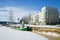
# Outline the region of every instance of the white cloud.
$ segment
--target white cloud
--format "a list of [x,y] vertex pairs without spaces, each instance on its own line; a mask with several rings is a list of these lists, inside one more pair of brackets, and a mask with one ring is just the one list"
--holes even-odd
[[[21,19],[23,16],[26,16],[30,14],[32,14],[38,11],[30,10],[22,7],[4,7],[4,8],[0,8],[0,10],[4,10],[4,11],[2,11],[2,13],[4,13],[4,15],[7,15],[8,12],[10,12],[11,9],[13,12],[12,11],[14,18],[15,21],[17,21],[17,18],[20,18]],[[8,10],[8,11],[4,12],[5,10]],[[0,15],[2,14],[0,13]],[[0,11],[1,12],[1,11]],[[7,12],[7,13],[6,12]]]

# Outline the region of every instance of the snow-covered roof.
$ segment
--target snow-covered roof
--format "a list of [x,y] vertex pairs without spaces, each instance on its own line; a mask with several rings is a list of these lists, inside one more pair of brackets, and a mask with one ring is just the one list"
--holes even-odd
[[37,34],[30,32],[24,31],[20,31],[12,29],[5,27],[0,27],[0,40],[49,40],[49,39]]

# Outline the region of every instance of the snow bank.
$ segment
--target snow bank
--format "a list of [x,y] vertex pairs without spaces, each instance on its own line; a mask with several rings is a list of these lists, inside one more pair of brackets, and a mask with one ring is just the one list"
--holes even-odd
[[31,32],[24,31],[20,31],[12,29],[5,27],[0,27],[0,40],[49,40],[49,39],[44,37]]
[[35,27],[41,27],[44,28],[42,27],[49,28],[60,28],[59,26],[53,25],[26,25],[24,26]]

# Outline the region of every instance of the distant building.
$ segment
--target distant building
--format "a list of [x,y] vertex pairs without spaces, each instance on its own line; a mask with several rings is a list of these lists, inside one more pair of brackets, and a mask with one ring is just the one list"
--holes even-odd
[[52,25],[60,23],[59,22],[59,14],[57,9],[50,7],[45,6],[47,7],[43,7],[41,11],[32,15],[31,16],[30,24],[34,24],[45,25]]
[[30,19],[29,24],[38,24],[39,22],[39,16],[38,12],[30,16]]

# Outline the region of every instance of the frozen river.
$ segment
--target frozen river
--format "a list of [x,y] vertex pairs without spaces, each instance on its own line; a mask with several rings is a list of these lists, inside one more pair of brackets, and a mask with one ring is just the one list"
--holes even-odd
[[0,27],[0,40],[48,40],[50,39],[46,38],[43,36],[30,32],[24,31],[20,31],[12,29],[5,27]]

